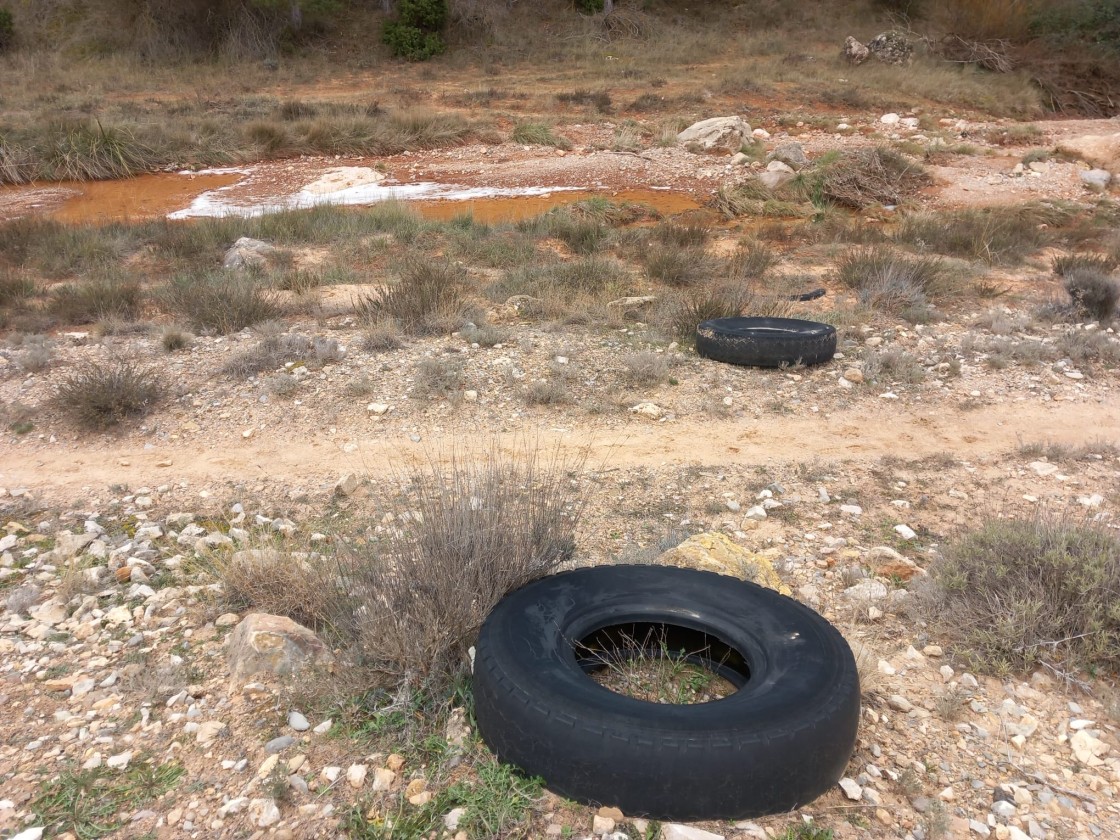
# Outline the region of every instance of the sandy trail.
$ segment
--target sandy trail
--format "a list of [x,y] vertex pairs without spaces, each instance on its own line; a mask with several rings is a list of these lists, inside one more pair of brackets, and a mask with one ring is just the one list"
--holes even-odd
[[[801,418],[765,418],[743,421],[632,423],[621,428],[583,427],[572,429],[549,427],[495,435],[499,445],[507,449],[535,439],[545,451],[576,453],[586,449],[589,465],[625,468],[669,465],[774,464],[819,459],[872,461],[887,455],[915,459],[945,452],[968,461],[1006,453],[1022,442],[1085,443],[1097,439],[1120,440],[1120,394],[1094,404],[1066,402],[989,405],[962,412],[935,405],[899,406],[887,401],[845,412]],[[414,459],[449,453],[456,446],[471,446],[472,441],[433,434],[415,442],[397,435],[351,439],[249,440],[240,445],[204,448],[195,446],[143,448],[143,443],[6,453],[0,473],[0,483],[10,488],[27,487],[38,497],[74,498],[113,484],[136,486],[186,482],[193,488],[222,483],[272,481],[294,486],[332,480],[344,472],[375,475]],[[482,434],[473,443],[489,440]]]

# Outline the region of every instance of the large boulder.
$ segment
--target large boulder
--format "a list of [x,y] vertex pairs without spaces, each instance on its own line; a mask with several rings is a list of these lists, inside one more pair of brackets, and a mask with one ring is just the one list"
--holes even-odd
[[790,596],[792,591],[781,580],[769,559],[761,554],[752,552],[734,542],[725,534],[718,532],[705,532],[691,537],[675,547],[663,553],[656,561],[661,564],[713,572],[750,581]]
[[894,30],[890,30],[880,34],[866,45],[869,52],[878,60],[891,65],[906,65],[911,62],[913,54],[913,46],[909,39],[902,33]]
[[250,613],[238,624],[227,640],[227,658],[232,678],[239,681],[260,673],[276,676],[286,676],[311,666],[328,664],[331,659],[330,651],[315,633],[286,617],[262,613]]
[[677,137],[679,142],[706,152],[715,152],[722,151],[730,153],[738,152],[743,145],[751,140],[752,127],[739,116],[712,118],[698,122],[681,131]]
[[1090,164],[1113,173],[1120,173],[1120,132],[1108,135],[1085,135],[1064,140],[1057,144],[1057,151],[1081,158]]

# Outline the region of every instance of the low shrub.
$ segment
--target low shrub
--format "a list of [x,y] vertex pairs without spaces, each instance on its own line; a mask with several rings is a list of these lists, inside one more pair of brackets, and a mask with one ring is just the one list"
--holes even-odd
[[665,299],[656,314],[658,320],[682,345],[689,346],[694,345],[696,328],[701,322],[712,319],[741,316],[778,317],[788,317],[792,311],[792,305],[784,296],[764,293],[748,282],[718,282],[698,287],[680,295]]
[[141,313],[142,305],[141,287],[138,281],[124,277],[109,277],[87,280],[63,286],[52,293],[48,303],[50,313],[66,324],[83,324],[110,320],[135,321]]
[[495,446],[475,457],[449,452],[396,476],[404,492],[403,503],[418,515],[398,518],[399,531],[388,539],[333,540],[334,556],[298,556],[269,549],[239,552],[215,566],[234,605],[286,615],[322,633],[369,675],[366,685],[393,691],[445,691],[469,666],[468,652],[483,621],[498,601],[509,592],[553,570],[574,556],[576,531],[585,499],[575,478],[582,468],[583,458],[545,457],[527,445],[504,451]]
[[1087,254],[1083,253],[1057,257],[1052,261],[1053,272],[1060,277],[1065,278],[1075,271],[1082,270],[1087,270],[1106,274],[1115,270],[1120,264],[1120,256],[1108,254]]
[[927,305],[927,296],[938,292],[944,273],[944,267],[940,259],[924,257],[911,258],[884,246],[852,249],[837,262],[836,276],[844,285],[857,291],[861,302],[868,307],[894,313],[921,308]]
[[664,245],[680,248],[703,247],[711,237],[711,228],[705,225],[697,224],[684,224],[672,222],[663,222],[653,229],[653,238]]
[[442,34],[448,18],[447,0],[400,0],[397,7],[398,15],[395,20],[387,21],[384,27],[382,39],[395,56],[414,61],[424,61],[442,53],[446,47]]
[[170,353],[189,348],[192,342],[192,337],[187,331],[175,326],[170,326],[163,328],[160,334],[160,343],[165,352]]
[[101,431],[117,425],[124,421],[146,415],[162,397],[164,388],[156,373],[129,360],[120,359],[103,361],[97,360],[81,364],[65,376],[59,386],[56,399],[60,409],[82,428]]
[[527,386],[523,393],[523,400],[530,405],[558,405],[568,403],[572,400],[564,383],[556,379],[535,380]]
[[11,47],[15,39],[15,30],[13,18],[11,11],[0,8],[0,52],[4,52]]
[[36,292],[36,285],[33,279],[14,269],[0,267],[0,306],[8,306],[31,297]]
[[215,272],[181,274],[173,279],[163,295],[170,309],[188,321],[193,328],[223,335],[235,332],[276,317],[280,310],[273,298],[253,279],[230,274],[224,270]]
[[1114,594],[1120,587],[1120,539],[1099,523],[1042,515],[1031,518],[988,518],[980,527],[953,540],[931,567],[928,584],[920,593],[919,601],[933,626],[973,668],[998,675],[1025,671],[1044,663],[1075,670],[1095,666],[1112,668],[1120,663],[1120,614]]
[[1120,299],[1120,282],[1099,270],[1082,267],[1073,269],[1064,275],[1064,286],[1075,308],[1085,315],[1099,321],[1108,321],[1116,314],[1117,304]]
[[361,313],[372,322],[391,320],[407,335],[436,335],[450,332],[459,326],[467,307],[467,277],[463,269],[448,262],[414,254],[406,258],[399,271],[400,279],[378,296],[365,299],[360,306]]
[[265,335],[254,347],[235,354],[223,367],[223,373],[236,377],[243,377],[256,374],[267,370],[276,370],[291,362],[308,362],[314,358],[314,341],[305,335],[281,333]]
[[650,279],[678,288],[690,287],[709,281],[717,269],[718,261],[707,254],[703,247],[697,246],[682,247],[659,245],[648,249],[644,255],[644,263]]

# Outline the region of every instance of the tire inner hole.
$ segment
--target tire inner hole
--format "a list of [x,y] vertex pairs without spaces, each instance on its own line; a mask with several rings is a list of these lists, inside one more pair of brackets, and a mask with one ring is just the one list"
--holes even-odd
[[677,625],[653,622],[628,622],[599,628],[575,643],[574,650],[579,667],[600,685],[618,694],[649,702],[681,705],[711,702],[731,695],[745,684],[751,675],[748,662],[740,652],[709,633]]

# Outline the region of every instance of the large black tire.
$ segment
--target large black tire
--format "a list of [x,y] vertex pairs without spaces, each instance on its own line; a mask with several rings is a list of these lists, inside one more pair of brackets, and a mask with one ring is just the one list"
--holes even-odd
[[[478,731],[500,759],[542,778],[554,792],[582,802],[618,806],[625,814],[665,820],[740,819],[785,812],[812,801],[841,779],[854,745],[860,710],[860,694],[855,660],[844,638],[816,612],[775,592],[738,579],[693,570],[645,565],[596,567],[557,574],[529,584],[501,601],[484,623],[476,648],[474,694]],[[664,625],[686,645],[689,636],[710,642],[711,667],[740,688],[723,699],[691,705],[658,704],[615,694],[586,675],[592,661],[577,654],[577,642],[607,637],[604,627]]]
[[750,317],[734,317],[708,320],[698,324],[696,336],[696,349],[701,356],[737,365],[771,367],[820,364],[831,360],[835,354],[837,338],[835,327],[827,324],[797,319]]

